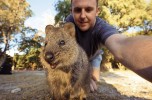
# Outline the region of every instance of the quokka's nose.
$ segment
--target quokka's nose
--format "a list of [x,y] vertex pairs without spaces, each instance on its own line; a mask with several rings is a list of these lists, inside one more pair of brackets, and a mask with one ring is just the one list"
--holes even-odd
[[45,60],[48,62],[52,62],[55,58],[53,53],[51,52],[46,52],[45,55]]

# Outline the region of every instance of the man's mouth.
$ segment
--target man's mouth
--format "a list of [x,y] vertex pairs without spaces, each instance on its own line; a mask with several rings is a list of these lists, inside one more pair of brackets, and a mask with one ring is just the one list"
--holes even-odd
[[81,25],[82,24],[88,23],[86,22],[80,21]]
[[80,22],[81,27],[82,26],[84,26],[88,23],[86,22]]

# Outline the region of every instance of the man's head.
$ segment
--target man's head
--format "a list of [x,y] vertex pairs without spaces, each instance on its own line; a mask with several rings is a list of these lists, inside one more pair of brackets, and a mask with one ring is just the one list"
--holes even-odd
[[71,0],[71,12],[74,18],[74,20],[77,26],[78,26],[81,31],[85,31],[89,30],[89,29],[94,27],[96,20],[96,16],[97,16],[99,11],[98,4],[98,0]]
[[[98,7],[98,0],[96,0],[96,3]],[[71,0],[71,7],[72,5],[72,1],[74,0]]]

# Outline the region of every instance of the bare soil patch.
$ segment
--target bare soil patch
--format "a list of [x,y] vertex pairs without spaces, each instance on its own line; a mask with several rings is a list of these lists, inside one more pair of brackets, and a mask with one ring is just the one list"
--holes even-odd
[[[100,82],[98,82],[98,93],[90,93],[89,100],[94,100],[95,97],[98,100],[152,100],[152,83],[149,82],[140,77],[134,73],[130,71],[113,71],[111,72],[104,72],[106,73],[101,72]],[[0,75],[0,100],[50,100],[50,96],[48,91],[48,87],[46,81],[45,72],[43,71],[14,71],[12,75]]]

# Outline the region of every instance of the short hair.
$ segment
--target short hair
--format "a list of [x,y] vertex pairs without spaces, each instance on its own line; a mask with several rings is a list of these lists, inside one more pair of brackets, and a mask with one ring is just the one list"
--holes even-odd
[[[98,8],[98,0],[96,0],[97,6]],[[71,8],[72,6],[72,0],[71,1]]]

